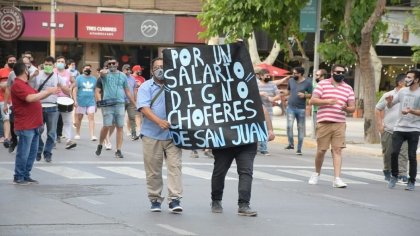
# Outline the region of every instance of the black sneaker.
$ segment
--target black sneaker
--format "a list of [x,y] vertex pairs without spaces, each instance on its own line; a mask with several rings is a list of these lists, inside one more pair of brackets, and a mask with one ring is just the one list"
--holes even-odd
[[9,154],[10,153],[14,153],[13,152],[15,149],[17,145],[17,144],[18,143],[11,141],[10,145],[8,149]]
[[124,158],[124,157],[121,152],[122,151],[118,150],[115,152],[115,157],[118,158]]
[[24,180],[26,181],[30,184],[39,184],[39,182],[38,181],[33,179],[29,177]]
[[97,147],[97,149],[95,153],[97,156],[100,156],[102,149],[102,145],[99,144]]
[[49,155],[45,155],[44,153],[44,160],[47,162],[51,162],[52,160],[51,156]]
[[302,155],[302,151],[300,150],[299,149],[296,153],[296,155]]
[[70,141],[67,142],[66,145],[65,149],[71,149],[77,146],[77,143],[74,142],[70,140]]
[[5,139],[3,143],[4,147],[8,149],[10,146],[10,141],[7,139]]
[[182,213],[183,209],[180,205],[180,201],[177,199],[173,199],[169,204],[169,210],[173,213],[177,214]]
[[36,161],[40,161],[41,159],[41,154],[37,154],[36,159]]
[[161,203],[156,200],[152,200],[154,201],[151,201],[151,206],[150,211],[153,212],[161,212]]
[[220,200],[214,200],[216,201],[212,201],[211,205],[211,209],[213,213],[221,213],[223,212],[223,208]]
[[238,215],[243,216],[249,216],[253,217],[257,216],[257,212],[253,210],[249,207],[249,204],[243,203],[241,204],[239,204],[238,213]]
[[131,137],[132,141],[138,140],[139,138],[140,137],[135,134],[137,133],[132,133]]
[[18,185],[29,185],[29,182],[24,180],[25,179],[14,179],[13,182],[13,184]]
[[271,154],[267,151],[261,151],[261,154],[266,156],[270,156]]
[[290,145],[287,146],[283,149],[289,150],[293,150],[294,148],[294,146]]

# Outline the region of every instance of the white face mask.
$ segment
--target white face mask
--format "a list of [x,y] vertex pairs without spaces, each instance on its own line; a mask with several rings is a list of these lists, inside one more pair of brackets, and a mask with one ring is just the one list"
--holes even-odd
[[155,70],[153,73],[154,77],[159,80],[163,80],[164,79],[163,74],[163,69],[160,68],[160,69]]
[[405,82],[404,80],[406,86],[408,87],[412,85],[414,83],[414,79],[405,78]]

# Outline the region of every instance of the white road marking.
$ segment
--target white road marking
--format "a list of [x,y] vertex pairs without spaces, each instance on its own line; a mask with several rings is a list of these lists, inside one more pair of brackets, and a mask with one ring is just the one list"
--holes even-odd
[[[314,171],[302,170],[278,170],[278,171],[295,175],[306,177],[309,179],[313,172]],[[332,175],[328,175],[321,173],[320,178],[320,180],[325,181],[330,181],[332,182],[334,178]],[[345,183],[360,184],[367,184],[369,183],[353,180],[348,179],[344,178],[341,178]]]
[[14,172],[8,169],[0,167],[0,180],[13,180]]
[[[205,171],[193,168],[183,166],[182,169],[182,173],[188,175],[204,179],[210,180],[212,175],[212,172]],[[233,177],[226,176],[225,180],[237,180],[237,178],[233,178]]]
[[103,179],[104,177],[89,173],[89,172],[82,171],[75,169],[67,167],[59,166],[43,166],[41,167],[36,167],[36,169],[38,169],[57,175],[62,176],[69,179]]
[[380,175],[369,173],[370,172],[358,171],[346,171],[341,173],[361,178],[363,178],[376,181],[385,182],[384,178],[385,177]]
[[331,195],[327,194],[318,194],[324,197],[343,202],[354,205],[359,205],[367,207],[376,207],[378,206],[373,204],[362,202],[356,201],[349,199],[344,198]]
[[186,235],[193,236],[198,235],[198,234],[181,229],[173,227],[173,226],[165,224],[155,224],[158,226],[165,229],[175,233],[178,235]]
[[99,201],[86,197],[79,197],[76,199],[79,199],[85,201],[94,205],[102,205],[105,203],[100,201]]
[[130,167],[112,166],[106,166],[108,167],[101,166],[103,167],[98,167],[98,168],[106,170],[123,175],[124,175],[140,179],[145,179],[146,177],[145,171],[138,169]]
[[[265,172],[257,171],[254,170],[253,173],[253,178],[266,180],[280,182],[301,182],[301,180],[294,179],[270,174]],[[236,170],[232,169],[230,169],[229,172],[233,173],[237,173]]]

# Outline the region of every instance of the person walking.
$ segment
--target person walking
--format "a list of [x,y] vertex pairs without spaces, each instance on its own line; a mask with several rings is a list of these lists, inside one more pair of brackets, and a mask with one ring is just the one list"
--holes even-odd
[[115,153],[115,158],[122,158],[124,157],[121,151],[123,140],[123,130],[125,114],[125,96],[127,96],[132,104],[135,104],[134,98],[131,95],[127,84],[126,75],[117,69],[118,67],[118,63],[114,57],[108,60],[108,69],[103,69],[100,71],[103,90],[103,98],[99,103],[103,102],[106,106],[102,107],[103,119],[103,127],[101,130],[99,141],[95,155],[100,156],[104,142],[109,130],[115,124],[117,131],[117,141],[116,145],[117,149]]
[[284,93],[284,95],[289,95],[287,107],[286,111],[287,115],[287,126],[288,146],[285,147],[287,150],[294,149],[294,141],[293,132],[294,120],[296,119],[297,123],[298,137],[298,142],[296,154],[298,155],[302,155],[302,149],[303,141],[305,133],[306,105],[306,99],[311,98],[312,90],[312,82],[303,76],[305,71],[303,67],[294,67],[293,70],[293,79],[288,79],[288,85],[287,89]]
[[[57,132],[56,132],[59,113],[57,105],[57,94],[50,94],[49,96],[41,100],[41,104],[43,108],[43,121],[47,128],[47,138],[44,146],[44,142],[41,137],[43,136],[39,135],[39,145],[36,160],[40,162],[42,153],[46,162],[52,162],[52,150],[54,146],[56,139]],[[49,56],[44,59],[43,68],[35,78],[35,88],[39,91],[45,90],[50,87],[57,87],[61,89],[65,94],[69,94],[69,90],[65,82],[58,74],[54,72],[54,65],[55,59]],[[41,135],[45,131],[44,126],[42,126],[40,130]]]
[[[261,99],[263,105],[266,109],[271,119],[273,114],[273,102],[274,102],[281,99],[280,91],[279,90],[276,85],[272,82],[272,78],[268,70],[264,69],[263,69],[259,71],[259,80],[257,80],[257,83]],[[258,151],[262,154],[268,156],[271,154],[268,151],[268,141],[264,141],[257,143],[259,144]]]
[[346,119],[346,113],[353,113],[355,109],[355,98],[353,90],[351,86],[344,82],[345,75],[346,71],[343,65],[337,64],[333,66],[331,71],[332,77],[319,82],[312,95],[311,104],[319,106],[317,114],[317,148],[315,160],[315,171],[309,179],[308,183],[314,185],[318,183],[319,178],[326,151],[331,147],[331,151],[333,160],[334,174],[333,187],[338,188],[344,188],[348,186],[340,179],[342,163],[342,150],[346,145],[345,141]]
[[3,126],[4,138],[3,144],[5,148],[9,148],[11,141],[11,134],[10,119],[9,112],[7,113],[3,112],[5,111],[4,107],[7,107],[10,102],[10,99],[5,100],[4,97],[6,90],[8,77],[11,72],[13,71],[13,67],[16,62],[16,57],[13,55],[8,55],[6,61],[6,65],[4,68],[0,69],[0,112],[1,120],[3,121],[0,125],[1,126]]
[[[211,209],[213,213],[223,213],[222,201],[225,183],[225,177],[234,159],[237,167],[237,172],[239,176],[238,191],[238,215],[245,216],[257,216],[257,211],[250,209],[251,192],[253,176],[253,170],[254,160],[257,153],[257,143],[248,144],[232,147],[217,149],[213,149],[212,152],[214,156],[214,166],[211,181]],[[267,109],[263,106],[265,120],[266,120],[268,132],[268,141],[274,140],[275,137],[270,117]]]
[[31,178],[31,172],[37,153],[39,142],[40,128],[43,124],[43,112],[40,100],[45,98],[57,92],[57,87],[49,87],[39,92],[28,85],[28,69],[24,63],[19,62],[14,65],[13,70],[16,76],[16,77],[11,88],[11,95],[14,113],[15,131],[19,138],[19,142],[17,148],[15,162],[15,170],[13,183],[19,185],[26,185],[32,183],[38,183],[38,181]]
[[[139,135],[138,137],[136,131],[136,128],[137,130],[135,117],[136,113],[136,106],[135,104],[131,104],[129,99],[127,96],[125,99],[125,109],[127,113],[127,119],[128,117],[127,126],[128,130],[131,134],[131,138],[133,141],[139,139]],[[125,64],[122,68],[123,73],[126,75],[127,82],[130,93],[132,97],[136,100],[137,96],[136,95],[137,92],[136,87],[136,80],[132,77],[131,72],[131,68],[129,64]]]
[[[396,78],[395,84],[396,86],[394,89],[384,94],[380,99],[376,105],[375,114],[376,121],[377,127],[381,135],[381,142],[383,157],[384,168],[383,169],[384,176],[386,181],[389,181],[391,177],[391,164],[392,142],[392,136],[395,125],[399,117],[400,113],[398,106],[393,106],[392,108],[388,108],[385,98],[389,96],[395,96],[401,89],[405,87],[405,74],[399,74]],[[401,150],[398,157],[399,161],[399,178],[403,183],[407,183],[408,180],[407,175],[408,153],[408,146],[406,140],[401,147]]]
[[90,141],[95,141],[98,139],[95,135],[95,122],[94,117],[96,110],[95,94],[96,82],[96,78],[91,75],[91,64],[86,64],[83,68],[83,74],[77,76],[73,93],[73,98],[74,98],[77,117],[76,124],[76,134],[75,139],[80,139],[80,134],[81,122],[84,115],[88,116],[89,127]]
[[394,128],[394,131],[392,137],[391,171],[392,175],[388,184],[388,188],[394,188],[398,180],[399,168],[398,158],[403,142],[407,140],[408,148],[409,170],[409,179],[405,189],[411,191],[415,190],[415,184],[417,172],[417,161],[416,156],[420,132],[420,90],[419,86],[420,78],[420,70],[409,70],[406,74],[405,83],[407,87],[402,89],[394,96],[391,95],[386,98],[388,109],[399,103],[400,116]]
[[[327,71],[324,69],[320,69],[316,71],[315,75],[315,79],[312,80],[313,89],[314,88],[315,88],[319,82],[325,79],[327,75]],[[315,139],[316,137],[316,132],[317,116],[318,106],[312,105],[312,138]]]
[[163,184],[162,173],[163,161],[165,160],[167,166],[168,178],[167,182],[169,209],[172,213],[181,213],[183,209],[180,204],[180,200],[183,192],[182,179],[182,154],[181,149],[175,146],[169,131],[170,124],[167,120],[164,89],[163,64],[163,58],[155,58],[152,62],[152,78],[143,83],[139,89],[137,96],[137,109],[144,115],[140,135],[143,145],[143,149],[144,165],[146,173],[147,192],[151,205],[150,211],[155,212],[161,212],[161,205],[164,199],[162,195]]

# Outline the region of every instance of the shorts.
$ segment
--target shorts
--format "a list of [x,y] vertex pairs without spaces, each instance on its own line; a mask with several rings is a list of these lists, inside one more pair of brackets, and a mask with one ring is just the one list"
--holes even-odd
[[346,147],[345,140],[346,123],[342,123],[326,122],[325,123],[321,122],[322,123],[317,123],[316,130],[317,141],[317,145],[319,150],[327,150],[331,147],[337,147],[344,148]]
[[123,127],[124,125],[125,111],[125,105],[126,104],[122,103],[121,104],[117,104],[112,106],[102,107],[103,123],[104,126],[112,126],[115,124],[116,127]]
[[0,107],[1,111],[0,109],[1,116],[3,121],[6,121],[10,119],[9,114],[10,116],[10,108],[9,111],[6,115],[6,112],[5,114],[3,110],[4,106],[8,105],[3,102],[0,103]]
[[96,106],[92,106],[84,107],[78,106],[76,109],[76,114],[91,114],[96,112]]

